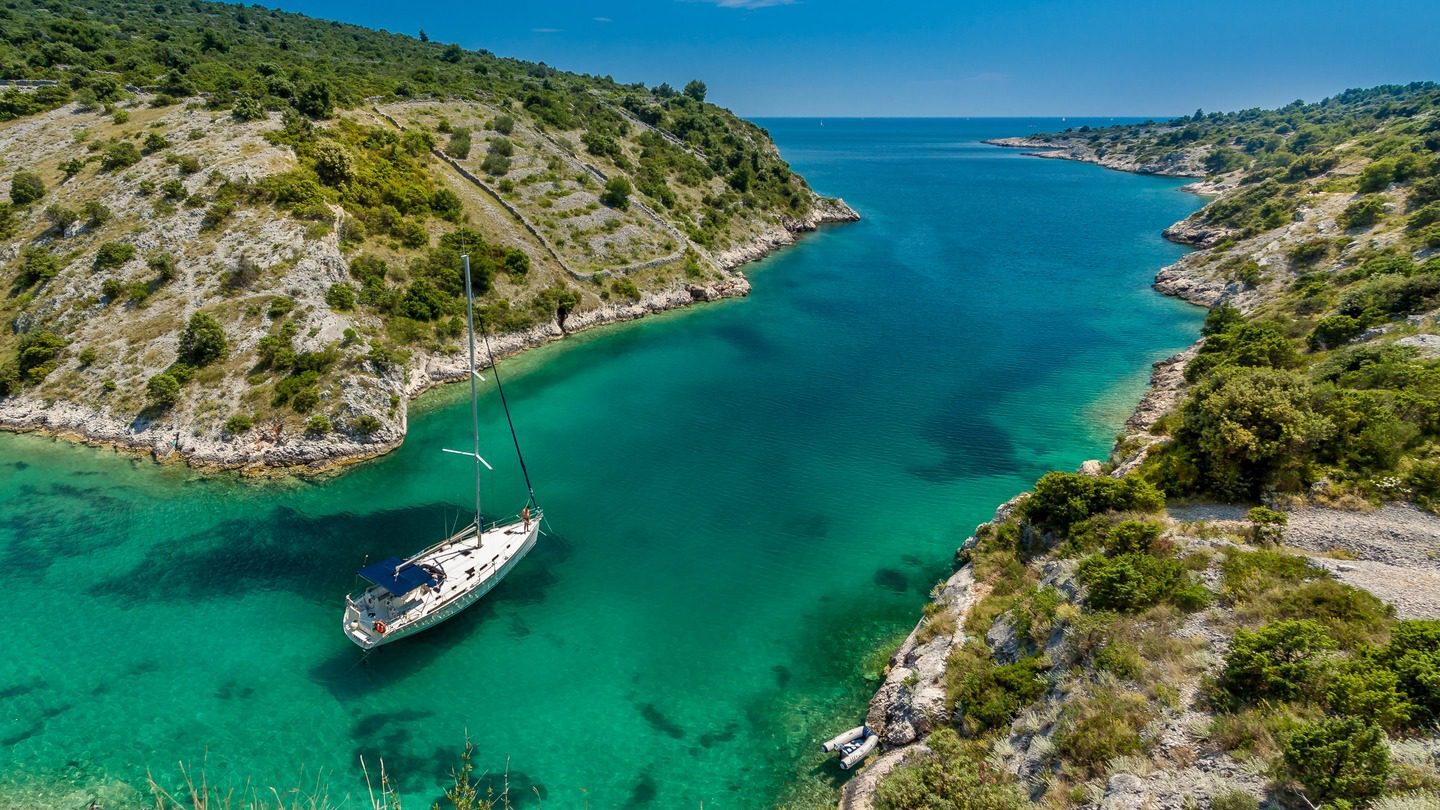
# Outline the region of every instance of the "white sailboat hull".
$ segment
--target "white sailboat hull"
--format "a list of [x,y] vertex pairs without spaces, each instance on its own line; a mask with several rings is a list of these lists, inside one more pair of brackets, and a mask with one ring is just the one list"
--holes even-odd
[[361,649],[369,650],[419,633],[455,616],[478,601],[498,584],[533,548],[538,537],[540,517],[538,512],[534,519],[493,526],[485,531],[477,545],[473,526],[411,558],[413,564],[438,568],[445,575],[437,587],[424,587],[407,595],[395,596],[379,586],[371,586],[356,598],[348,597],[342,624],[345,635]]

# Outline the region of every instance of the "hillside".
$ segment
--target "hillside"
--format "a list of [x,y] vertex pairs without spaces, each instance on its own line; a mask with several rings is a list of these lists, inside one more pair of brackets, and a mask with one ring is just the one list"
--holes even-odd
[[1440,807],[1440,515],[1440,422],[1440,85],[1419,83],[1350,91],[1318,103],[1008,139],[997,143],[1124,170],[1199,178],[1191,188],[1214,199],[1166,235],[1200,248],[1157,274],[1156,289],[1211,308],[1199,343],[1156,367],[1151,386],[1106,463],[1086,462],[1081,473],[1053,472],[999,510],[957,553],[957,572],[938,588],[920,623],[894,654],[866,719],[886,746],[846,787],[842,807],[1207,807]]
[[842,202],[820,198],[786,165],[764,131],[705,101],[705,88],[627,85],[435,43],[255,7],[173,2],[12,4],[0,10],[0,77],[14,84],[0,96],[0,264],[6,277],[0,315],[11,328],[0,335],[0,426],[67,434],[217,466],[320,467],[393,449],[404,438],[406,401],[436,381],[462,377],[463,308],[460,253],[471,255],[479,319],[501,356],[592,326],[703,300],[746,294],[749,285],[734,269],[824,222],[856,218]]

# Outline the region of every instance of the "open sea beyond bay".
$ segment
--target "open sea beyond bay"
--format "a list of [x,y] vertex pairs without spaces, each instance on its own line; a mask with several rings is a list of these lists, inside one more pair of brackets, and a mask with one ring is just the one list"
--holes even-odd
[[[866,681],[866,654],[906,632],[972,527],[1046,471],[1103,456],[1145,386],[1150,364],[1193,341],[1203,312],[1150,290],[1153,273],[1183,253],[1159,232],[1202,204],[1172,179],[1137,176],[980,145],[980,139],[1097,123],[1077,120],[783,120],[763,121],[792,165],[821,193],[842,196],[866,219],[824,230],[748,269],[753,296],[585,333],[504,363],[507,391],[550,532],[504,583],[464,615],[364,659],[339,628],[343,599],[362,560],[415,552],[466,519],[471,468],[439,450],[468,444],[468,396],[456,386],[426,395],[412,410],[409,435],[400,451],[321,482],[244,481],[28,436],[0,435],[0,576],[6,607],[0,654],[0,807],[127,807],[126,788],[179,784],[181,762],[215,785],[329,786],[331,800],[364,807],[360,761],[384,767],[412,810],[435,799],[469,735],[478,771],[508,775],[517,805],[556,808],[758,808],[832,803],[842,772],[817,752],[819,741],[860,722],[875,681]],[[487,507],[498,516],[516,511],[525,497],[493,388],[482,399]]]

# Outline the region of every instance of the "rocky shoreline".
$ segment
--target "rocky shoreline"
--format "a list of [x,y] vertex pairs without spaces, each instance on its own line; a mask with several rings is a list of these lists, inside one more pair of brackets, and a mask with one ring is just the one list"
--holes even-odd
[[[934,614],[920,620],[890,659],[884,681],[869,703],[865,723],[881,737],[885,749],[842,787],[838,810],[871,810],[880,780],[890,771],[929,752],[924,738],[935,725],[945,722],[945,668],[951,650],[964,643],[964,624],[971,606],[984,597],[988,586],[976,582],[969,563],[959,568],[936,590]],[[1180,353],[1154,363],[1148,387],[1124,425],[1124,433],[1111,450],[1112,475],[1122,475],[1139,464],[1158,438],[1149,432],[1157,420],[1178,402],[1184,385],[1184,368],[1197,352],[1203,338]],[[996,146],[1050,150],[1030,153],[1037,157],[1076,160],[1129,172],[1186,176],[1171,166],[1168,171],[1133,168],[1086,153],[1063,148],[1055,143],[1018,137],[985,141]],[[1219,297],[1188,270],[1182,261],[1159,270],[1154,286],[1157,291],[1203,306],[1212,305]],[[1074,587],[1073,572],[1061,570],[1046,570],[1045,583],[1062,589]],[[1004,521],[1023,497],[1024,492],[998,507],[991,522]],[[1101,475],[1103,467],[1099,461],[1086,461],[1080,472]],[[1166,228],[1165,237],[1185,244],[1171,235],[1189,219]],[[948,633],[931,633],[926,626],[947,626],[956,628]],[[949,614],[943,621],[935,618],[940,614]]]
[[[21,433],[36,433],[67,441],[152,457],[155,461],[183,463],[200,470],[231,470],[254,476],[281,475],[322,475],[387,453],[401,446],[408,428],[406,404],[436,385],[466,379],[466,359],[462,356],[421,354],[412,361],[400,384],[406,401],[397,406],[397,422],[360,441],[336,432],[323,437],[279,435],[261,428],[228,440],[187,435],[184,425],[120,419],[95,407],[23,396],[0,399],[0,429]],[[840,199],[818,197],[810,214],[758,234],[749,243],[715,255],[723,278],[702,284],[687,283],[664,290],[644,292],[635,303],[614,303],[578,312],[523,331],[491,337],[492,347],[497,361],[586,330],[710,301],[749,296],[751,283],[734,268],[763,258],[824,224],[857,221],[860,215]]]
[[1200,178],[1206,174],[1201,161],[1208,150],[1200,147],[1173,150],[1155,158],[1142,158],[1122,153],[1103,153],[1080,137],[1055,136],[1050,138],[1014,137],[982,140],[987,144],[1001,147],[1030,150],[1025,153],[1033,157],[1070,160],[1091,163],[1115,170],[1133,173],[1175,177]]

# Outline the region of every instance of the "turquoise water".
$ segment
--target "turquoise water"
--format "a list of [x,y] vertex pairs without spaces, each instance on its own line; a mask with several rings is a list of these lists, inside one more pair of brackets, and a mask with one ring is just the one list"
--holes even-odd
[[[363,660],[339,631],[341,600],[363,558],[413,551],[441,536],[467,503],[468,467],[439,449],[465,442],[469,408],[456,390],[423,399],[402,450],[324,482],[255,483],[191,472],[28,436],[0,435],[0,573],[8,608],[0,670],[0,805],[27,806],[40,794],[73,799],[144,783],[146,771],[174,785],[180,761],[204,767],[210,783],[288,785],[327,780],[336,800],[362,787],[357,758],[384,763],[413,809],[433,798],[468,733],[481,769],[510,772],[511,788],[550,807],[756,808],[830,801],[841,774],[813,753],[817,741],[859,720],[870,689],[858,666],[865,652],[906,629],[970,528],[1041,473],[1102,455],[1146,381],[1147,364],[1189,343],[1201,313],[1150,291],[1153,270],[1181,254],[1158,231],[1200,205],[1170,180],[1133,176],[981,146],[977,139],[1055,128],[1056,121],[765,121],[786,156],[821,192],[845,196],[867,219],[823,231],[752,269],[753,296],[582,335],[507,363],[508,391],[551,532],[507,581],[467,614]],[[495,510],[514,510],[523,500],[514,463],[503,463],[486,483]],[[494,396],[483,403],[488,458],[510,462]]]

